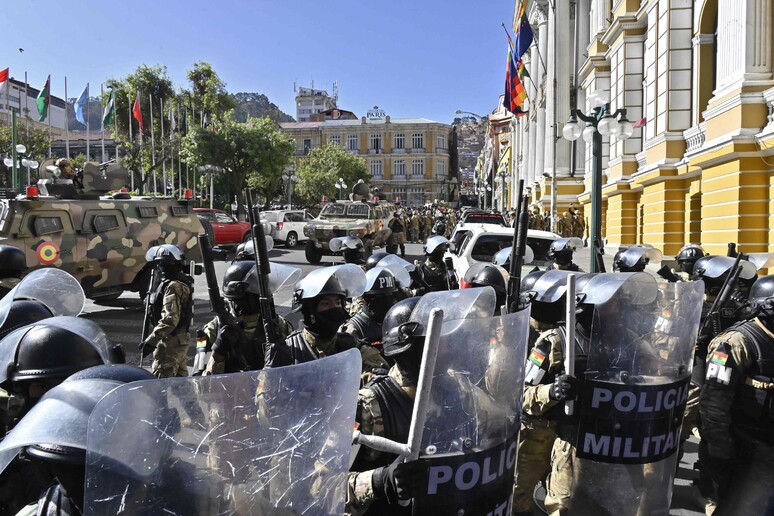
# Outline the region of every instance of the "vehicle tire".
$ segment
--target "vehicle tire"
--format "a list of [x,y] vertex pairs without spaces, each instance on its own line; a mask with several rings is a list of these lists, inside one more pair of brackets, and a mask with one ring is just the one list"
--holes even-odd
[[305,256],[308,262],[315,265],[321,263],[322,254],[316,247],[314,242],[310,239],[305,246]]
[[216,245],[214,232],[210,222],[201,218],[200,220],[203,230],[203,234],[206,234],[210,243],[210,246],[213,247]]
[[295,247],[298,243],[298,237],[296,233],[294,232],[289,232],[286,238],[285,245],[285,246],[290,248]]
[[252,237],[252,232],[247,232],[244,236],[243,240],[241,241],[244,243],[251,241]]
[[112,292],[108,294],[96,296],[93,299],[96,304],[107,303],[112,302],[116,300],[122,295],[124,291],[122,290],[116,292]]
[[372,255],[373,251],[373,241],[369,238],[370,239],[365,239],[363,243],[364,245],[364,255],[363,259],[367,259]]

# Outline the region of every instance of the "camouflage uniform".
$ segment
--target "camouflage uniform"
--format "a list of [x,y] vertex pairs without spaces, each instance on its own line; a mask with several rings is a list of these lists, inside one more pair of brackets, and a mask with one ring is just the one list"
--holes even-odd
[[774,507],[771,487],[774,483],[774,439],[772,431],[774,417],[770,412],[774,387],[771,370],[771,359],[774,354],[774,335],[758,318],[732,327],[712,340],[708,350],[706,379],[700,396],[699,407],[702,423],[702,438],[708,446],[708,461],[715,463],[710,474],[718,487],[720,497],[716,514],[769,514]]
[[[260,346],[259,352],[263,357],[263,345],[265,341],[265,335],[263,329],[263,323],[260,313],[248,314],[237,316],[232,311],[232,315],[241,323],[245,341],[255,346]],[[207,323],[202,329],[206,339],[202,344],[210,348],[217,338],[219,330],[219,325],[217,317]],[[225,374],[225,360],[219,362],[215,360],[214,356],[211,356],[204,371],[203,375]],[[284,340],[293,332],[293,326],[285,319],[278,316],[279,333],[279,337]],[[201,345],[197,341],[197,346]]]
[[[365,513],[376,499],[372,484],[372,476],[375,468],[390,463],[396,457],[365,447],[361,447],[355,467],[361,471],[350,471],[348,475],[348,488],[345,515],[361,515]],[[383,414],[375,391],[367,385],[359,391],[356,413],[356,420],[360,432],[367,435],[385,436],[385,427]],[[412,384],[401,375],[397,367],[393,365],[388,374],[413,402],[416,394],[416,385]]]
[[434,223],[432,216],[427,212],[424,217],[424,231],[421,240],[424,242],[429,236],[432,230]]
[[417,242],[419,238],[419,228],[420,226],[419,222],[420,218],[418,214],[414,213],[411,218],[410,223],[410,241],[413,243]]
[[[157,300],[152,305],[160,315],[149,336],[145,339],[145,344],[155,347],[151,372],[159,378],[179,376],[188,376],[187,359],[187,352],[190,341],[188,326],[192,318],[192,310],[193,282],[189,277],[190,283],[186,282],[184,278],[167,279],[163,280],[157,292]],[[160,311],[156,308],[160,303]]]
[[[553,421],[546,415],[559,403],[549,397],[550,384],[525,385],[523,404],[523,410],[513,491],[512,514],[531,512],[534,487],[551,469],[551,452],[556,436]],[[536,343],[540,349],[551,349],[547,357],[535,348],[530,352],[529,359],[530,367],[542,367],[550,376],[560,374],[563,369],[563,349],[565,341],[562,331],[554,328],[543,332]],[[548,359],[547,367],[543,362]]]
[[8,277],[0,279],[0,299],[4,296],[17,285],[20,281],[20,279],[16,277]]

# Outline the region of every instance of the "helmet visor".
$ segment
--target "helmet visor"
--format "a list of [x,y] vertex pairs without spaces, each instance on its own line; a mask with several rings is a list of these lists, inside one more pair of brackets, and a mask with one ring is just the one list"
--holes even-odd
[[296,288],[302,291],[302,299],[309,299],[317,296],[321,291],[331,276],[335,277],[347,293],[348,298],[361,296],[365,290],[366,282],[366,278],[365,274],[361,268],[354,264],[346,264],[342,265],[316,269],[311,272],[297,284]]
[[54,316],[62,315],[75,316],[81,313],[85,305],[85,294],[79,282],[70,274],[60,269],[54,268],[43,268],[34,271],[27,275],[7,294],[0,301],[0,328],[5,321],[10,310],[10,306],[14,300],[32,300],[40,302],[50,309]]
[[612,273],[600,274],[593,276],[578,294],[583,295],[580,302],[590,304],[601,304],[606,302],[615,295],[633,305],[641,305],[648,304],[654,301],[658,293],[658,284],[654,276],[644,272],[636,272],[634,273]]

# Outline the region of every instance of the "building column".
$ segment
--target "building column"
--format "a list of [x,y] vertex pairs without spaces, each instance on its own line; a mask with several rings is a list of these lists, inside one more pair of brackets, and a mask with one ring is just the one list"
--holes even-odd
[[570,152],[569,142],[563,138],[555,139],[562,134],[559,127],[565,123],[569,117],[570,89],[570,53],[565,50],[571,48],[570,33],[570,6],[569,1],[563,2],[554,2],[552,10],[549,6],[548,19],[549,46],[547,63],[548,69],[546,124],[544,138],[548,144],[547,155],[547,160],[543,168],[545,172],[551,174],[555,163],[557,176],[568,175]]
[[717,89],[722,90],[727,87],[752,85],[758,83],[771,81],[772,63],[772,8],[771,0],[739,0],[732,2],[718,2],[718,22]]
[[535,183],[542,179],[542,175],[544,168],[546,152],[545,128],[546,120],[546,95],[550,90],[550,83],[546,83],[547,71],[544,66],[548,64],[544,61],[548,56],[548,46],[550,35],[548,29],[548,19],[545,11],[542,7],[535,4],[537,27],[536,37],[538,45],[533,45],[532,52],[535,57],[534,61],[539,65],[535,67],[537,72],[534,76],[538,91],[535,96],[536,121],[533,125],[535,132],[530,138],[535,140],[534,151],[534,161],[531,173],[531,183]]

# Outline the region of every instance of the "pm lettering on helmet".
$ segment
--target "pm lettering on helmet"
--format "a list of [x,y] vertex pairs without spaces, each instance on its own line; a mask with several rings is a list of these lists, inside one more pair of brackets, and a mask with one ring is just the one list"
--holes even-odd
[[395,284],[394,277],[388,276],[382,276],[378,278],[379,284],[379,289],[391,288],[395,288]]

